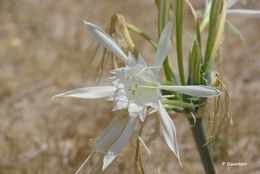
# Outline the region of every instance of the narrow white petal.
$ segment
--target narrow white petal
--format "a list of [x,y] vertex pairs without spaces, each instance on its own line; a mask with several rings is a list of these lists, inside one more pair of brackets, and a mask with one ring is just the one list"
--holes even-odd
[[111,146],[116,140],[117,142],[118,137],[120,137],[121,133],[124,129],[129,119],[129,117],[125,115],[118,115],[111,120],[106,128],[96,142],[93,147],[94,149],[94,151],[99,152],[103,154],[106,154]]
[[58,97],[69,97],[78,98],[95,99],[104,98],[112,96],[116,90],[117,89],[113,86],[94,86],[92,87],[80,88],[76,89],[63,93],[53,96],[52,99]]
[[160,122],[160,127],[162,131],[164,139],[169,148],[171,149],[181,164],[180,159],[178,146],[177,142],[176,129],[172,121],[167,112],[160,101],[158,103],[158,109],[160,116],[159,118]]
[[125,63],[126,66],[133,67],[135,65],[136,65],[137,62],[136,62],[135,58],[130,51],[128,54],[127,61]]
[[232,14],[244,17],[247,17],[260,18],[260,11],[258,10],[254,10],[238,9],[231,9],[227,11],[228,14]]
[[100,28],[97,26],[93,24],[86,21],[83,22],[86,24],[87,29],[98,42],[108,49],[113,53],[119,58],[123,60],[122,61],[126,62],[128,58],[127,57],[126,55],[116,43],[111,37]]
[[154,66],[162,66],[163,63],[166,57],[169,53],[171,46],[171,38],[172,24],[171,20],[165,27],[162,32],[159,40],[158,45],[157,51],[156,53],[154,62]]
[[205,97],[216,96],[221,94],[221,91],[213,87],[208,86],[192,85],[188,85],[186,86],[160,86],[160,89],[162,89],[170,91],[175,91],[181,93],[182,93],[193,96],[200,97]]
[[136,117],[130,117],[130,118],[126,126],[120,136],[116,141],[110,148],[109,150],[104,157],[103,162],[103,164],[102,169],[105,170],[110,163],[114,160],[119,153],[120,151],[126,143],[131,135],[132,135],[135,125],[136,121]]

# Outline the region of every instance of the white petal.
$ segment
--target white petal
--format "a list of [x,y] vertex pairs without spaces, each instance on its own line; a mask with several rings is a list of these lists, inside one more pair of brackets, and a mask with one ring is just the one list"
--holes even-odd
[[192,85],[188,85],[186,86],[160,86],[160,89],[162,89],[170,91],[175,91],[181,93],[182,93],[193,96],[200,97],[207,97],[220,95],[222,93],[219,90],[213,87],[208,86]]
[[157,51],[155,56],[154,65],[155,66],[162,66],[163,63],[166,57],[169,53],[171,46],[171,38],[172,24],[171,20],[165,27],[162,32],[162,33],[158,42],[158,46]]
[[122,59],[122,61],[126,62],[128,58],[127,57],[126,55],[116,43],[109,35],[105,33],[102,29],[95,25],[86,21],[83,22],[87,25],[87,29],[98,42],[115,54],[118,58]]
[[228,14],[232,14],[241,16],[245,17],[249,17],[260,18],[260,11],[258,10],[253,10],[237,9],[231,9],[227,11]]
[[95,99],[109,97],[113,95],[116,90],[117,89],[113,86],[94,86],[92,87],[80,88],[76,89],[63,93],[53,96],[52,99],[58,97],[67,97],[80,98]]
[[139,116],[142,122],[144,121],[146,117],[147,108],[148,107],[144,105],[140,105],[140,106],[135,103],[130,103],[128,106],[128,112],[131,117],[134,117]]
[[116,111],[120,110],[125,109],[128,107],[128,103],[126,102],[121,101],[117,101],[115,105],[112,110],[112,111]]
[[102,169],[105,170],[108,165],[114,160],[119,153],[122,148],[126,143],[131,135],[132,135],[135,125],[136,121],[136,117],[130,117],[130,118],[126,126],[120,136],[116,141],[110,148],[106,155],[104,156]]
[[160,122],[160,127],[162,131],[164,139],[169,148],[171,149],[181,164],[179,155],[179,151],[178,147],[177,142],[176,130],[174,125],[172,121],[167,112],[160,101],[158,103],[158,108],[157,108],[159,112],[160,116],[159,118]]
[[120,137],[121,133],[124,129],[129,119],[129,117],[125,115],[120,115],[115,117],[111,120],[106,128],[96,142],[93,147],[94,149],[94,151],[99,152],[103,154],[106,154],[113,143]]
[[135,65],[137,64],[135,63],[137,63],[135,58],[130,51],[128,54],[127,62],[126,60],[125,65],[131,67]]
[[141,113],[145,110],[146,106],[144,105],[138,105],[135,103],[129,103],[128,108],[128,112],[130,116],[137,116],[141,114],[139,113]]

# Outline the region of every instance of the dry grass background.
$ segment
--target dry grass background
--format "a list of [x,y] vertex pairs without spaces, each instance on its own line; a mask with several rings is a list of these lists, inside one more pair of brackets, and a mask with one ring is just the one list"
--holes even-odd
[[[36,0],[0,0],[0,174],[21,173],[54,173],[74,173],[90,152],[93,139],[97,137],[116,113],[111,113],[112,104],[102,100],[93,101],[72,99],[58,99],[53,101],[49,100],[53,95],[73,88],[87,86],[95,83],[94,76],[98,63],[90,64],[91,57],[87,50],[92,38],[85,32],[82,21],[86,19],[104,27],[114,13],[121,13],[130,21],[155,37],[156,33],[156,9],[152,0],[129,0],[125,1],[117,0],[72,0],[68,1]],[[259,125],[260,101],[259,89],[260,85],[260,38],[260,20],[236,17],[228,17],[241,30],[245,38],[245,43],[241,43],[228,32],[223,47],[223,72],[231,90],[231,110],[234,120],[234,125],[225,124],[221,129],[220,137],[222,141],[217,142],[214,152],[216,164],[219,173],[260,173],[260,167],[260,129]],[[177,128],[182,161],[184,167],[180,168],[177,161],[167,148],[161,138],[158,138],[149,145],[153,151],[153,157],[164,173],[203,173],[203,171],[186,117],[175,117],[174,121]],[[130,142],[115,163],[109,168],[107,173],[134,173],[133,166],[133,156],[134,142]],[[135,36],[133,37],[145,58],[151,58],[153,54],[150,47]],[[247,167],[221,167],[221,161],[239,162],[248,162]],[[85,167],[82,173],[89,173],[97,160],[95,156]],[[260,9],[260,1],[248,4],[248,8]],[[146,132],[152,131],[151,125],[154,119],[150,118],[146,127]],[[147,161],[148,173],[154,173],[153,166]],[[191,19],[190,14],[186,12],[186,18]],[[108,83],[103,79],[102,84]],[[202,7],[200,3],[195,7]]]

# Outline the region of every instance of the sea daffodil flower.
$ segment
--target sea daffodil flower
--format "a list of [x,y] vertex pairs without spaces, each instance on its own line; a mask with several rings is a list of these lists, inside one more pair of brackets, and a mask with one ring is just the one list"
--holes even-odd
[[112,76],[110,78],[112,82],[110,86],[94,86],[72,90],[55,96],[53,97],[69,97],[93,99],[102,98],[109,98],[109,100],[115,101],[116,104],[113,110],[127,109],[129,114],[127,118],[116,117],[111,122],[103,134],[94,145],[94,150],[103,154],[103,170],[109,165],[118,154],[123,146],[127,141],[133,131],[136,120],[139,117],[143,122],[145,118],[147,107],[151,107],[159,112],[160,127],[165,141],[168,146],[178,159],[180,161],[176,135],[176,129],[170,117],[161,102],[163,98],[161,90],[173,91],[193,96],[202,97],[206,97],[219,95],[221,92],[213,87],[205,86],[171,86],[161,85],[158,78],[158,71],[162,66],[163,62],[169,51],[171,46],[171,42],[170,38],[172,27],[171,21],[167,24],[162,33],[158,43],[158,48],[155,57],[153,66],[147,66],[140,54],[137,60],[130,54],[127,56],[119,47],[112,38],[101,29],[93,24],[88,22],[85,22],[87,29],[98,42],[107,48],[125,63],[125,66],[111,71]]

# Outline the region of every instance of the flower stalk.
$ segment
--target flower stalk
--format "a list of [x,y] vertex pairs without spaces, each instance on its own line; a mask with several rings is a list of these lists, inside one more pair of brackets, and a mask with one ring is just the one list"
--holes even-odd
[[[214,162],[212,157],[211,154],[207,139],[207,136],[206,136],[204,127],[202,117],[196,119],[196,122],[194,126],[191,126],[192,133],[195,141],[196,143],[197,148],[199,152],[200,157],[206,174],[215,174],[216,172]],[[194,120],[191,118],[189,118],[189,121],[190,125],[194,124]]]

